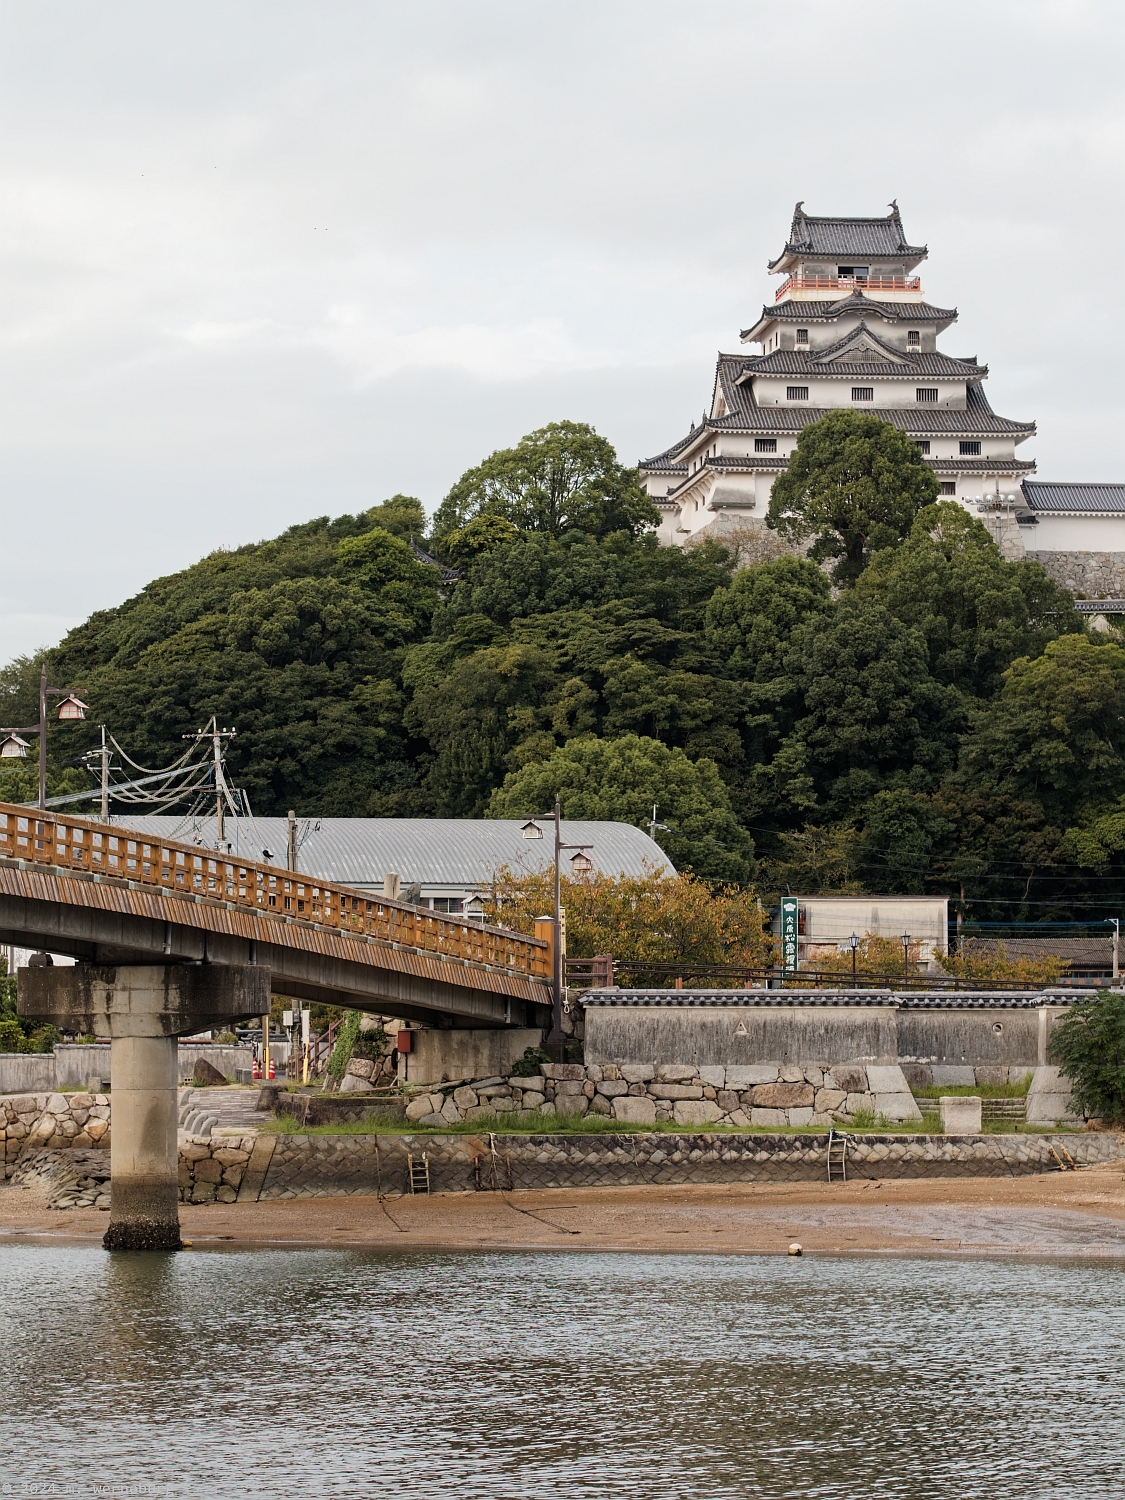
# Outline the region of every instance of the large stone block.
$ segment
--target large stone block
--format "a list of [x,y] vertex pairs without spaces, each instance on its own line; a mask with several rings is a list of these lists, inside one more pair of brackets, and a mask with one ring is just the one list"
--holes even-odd
[[596,1084],[597,1093],[608,1098],[615,1098],[628,1094],[630,1086],[625,1080],[603,1080]]
[[788,1122],[788,1112],[784,1109],[756,1107],[751,1110],[751,1123],[755,1126],[785,1126]]
[[977,1083],[974,1066],[944,1065],[934,1064],[931,1071],[933,1085],[945,1087],[956,1086],[973,1086]]
[[941,1096],[939,1100],[942,1128],[943,1133],[958,1135],[981,1134],[982,1102],[980,1096]]
[[913,1120],[921,1122],[922,1117],[921,1112],[911,1093],[894,1092],[896,1093],[876,1093],[875,1098],[875,1108],[877,1113],[883,1115],[889,1120],[908,1121]]
[[753,1106],[757,1108],[789,1109],[795,1107],[813,1106],[814,1100],[814,1091],[811,1086],[803,1082],[774,1083],[755,1086],[752,1095]]
[[726,1070],[724,1066],[712,1065],[701,1065],[698,1069],[698,1075],[701,1082],[718,1090],[725,1088],[725,1078]]
[[901,1068],[896,1065],[867,1065],[868,1091],[878,1094],[909,1094],[910,1090]]
[[636,1124],[654,1124],[656,1115],[655,1104],[650,1098],[638,1096],[627,1095],[615,1098],[612,1102],[613,1117],[624,1122]]
[[814,1107],[817,1113],[829,1114],[843,1107],[847,1098],[846,1093],[840,1089],[824,1088],[817,1091],[814,1102]]
[[825,1083],[834,1088],[842,1090],[849,1094],[867,1092],[867,1075],[865,1067],[853,1064],[842,1064],[831,1067]]
[[698,1072],[697,1068],[693,1065],[682,1063],[668,1063],[659,1065],[657,1072],[657,1076],[661,1081],[670,1082],[682,1081],[696,1077]]
[[728,1088],[742,1090],[752,1088],[756,1085],[777,1082],[779,1068],[775,1065],[742,1065],[738,1066],[726,1066],[726,1084]]
[[655,1078],[655,1070],[652,1064],[622,1064],[619,1069],[621,1078],[630,1084],[647,1082]]
[[653,1083],[648,1086],[648,1093],[654,1098],[668,1100],[700,1100],[703,1096],[702,1086],[674,1083]]
[[702,1125],[711,1123],[718,1119],[721,1112],[712,1100],[678,1100],[673,1107],[673,1116],[677,1124],[686,1125]]

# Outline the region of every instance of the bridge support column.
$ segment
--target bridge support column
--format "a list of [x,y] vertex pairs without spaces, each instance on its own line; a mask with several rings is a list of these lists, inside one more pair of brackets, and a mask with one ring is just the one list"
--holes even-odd
[[178,1217],[177,1094],[178,1076],[177,1037],[269,1011],[270,971],[256,966],[185,965],[100,967],[82,965],[21,969],[18,974],[17,1003],[20,1015],[51,1021],[62,1029],[111,1037],[111,1217],[103,1243],[111,1250],[172,1250],[181,1248]]
[[111,1036],[112,1112],[111,1143],[111,1220],[103,1241],[107,1249],[174,1250],[181,1248],[178,1214],[178,1074],[177,1038],[164,1036]]

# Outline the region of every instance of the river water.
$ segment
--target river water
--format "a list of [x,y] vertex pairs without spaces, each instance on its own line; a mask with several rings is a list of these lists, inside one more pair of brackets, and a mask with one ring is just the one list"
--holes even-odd
[[460,1500],[673,1500],[908,1497],[913,1500],[1099,1497],[1125,1494],[1125,1276],[1113,1266],[1052,1261],[536,1254],[387,1254],[333,1250],[239,1250],[111,1256],[92,1248],[43,1243],[0,1247],[1,1392],[0,1495],[191,1497],[456,1497]]

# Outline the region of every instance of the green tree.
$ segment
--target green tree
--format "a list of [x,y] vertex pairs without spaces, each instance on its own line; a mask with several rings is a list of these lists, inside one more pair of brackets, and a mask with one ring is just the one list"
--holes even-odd
[[364,513],[364,518],[372,527],[376,526],[407,542],[412,538],[419,543],[424,538],[427,524],[423,505],[417,498],[401,494],[397,494]]
[[1084,1116],[1096,1116],[1113,1123],[1125,1121],[1125,996],[1105,991],[1094,1001],[1073,1007],[1066,1018],[1053,1032],[1050,1039],[1050,1055],[1071,1083],[1073,1106]]
[[621,821],[647,829],[655,802],[660,821],[670,826],[657,832],[657,840],[675,862],[704,878],[746,882],[753,873],[753,842],[732,813],[728,791],[714,763],[705,758],[693,763],[680,748],[669,748],[656,739],[630,734],[611,740],[580,738],[570,740],[545,760],[529,764],[507,776],[490,800],[488,811],[491,817],[511,818],[544,812],[559,796],[566,818]]
[[729,585],[717,588],[706,606],[704,633],[709,646],[733,674],[746,681],[768,683],[784,673],[791,637],[797,624],[828,611],[831,605],[830,586],[822,570],[806,559],[790,555],[736,572]]
[[962,756],[965,775],[1039,802],[1049,815],[1064,825],[1080,822],[1093,811],[1106,807],[1125,792],[1125,650],[1113,643],[1098,644],[1085,635],[1068,635],[1048,643],[1041,657],[1020,657],[1005,671],[1002,692],[981,711]]
[[575,529],[599,536],[618,531],[633,533],[659,523],[659,514],[639,484],[636,472],[621,465],[611,444],[587,424],[565,421],[552,423],[525,436],[513,449],[498,450],[458,480],[438,509],[434,525],[434,540],[444,544],[476,517],[505,519],[521,531],[538,531],[557,537]]
[[927,791],[955,764],[959,732],[966,722],[963,702],[956,690],[936,681],[929,673],[925,640],[920,631],[901,624],[882,606],[852,592],[844,595],[831,615],[797,628],[788,666],[803,709],[763,777],[769,791],[798,811],[822,807],[832,822],[855,813],[861,804],[892,783]]
[[786,471],[774,481],[766,524],[793,542],[815,537],[809,555],[815,560],[837,558],[832,577],[840,585],[853,584],[876,551],[897,544],[908,534],[919,511],[936,500],[941,489],[932,469],[926,464],[916,444],[904,432],[868,413],[840,409],[803,428]]
[[931,675],[968,693],[989,697],[1001,689],[1003,672],[1017,656],[1038,656],[1048,642],[1061,634],[1084,631],[1070,595],[1046,576],[1039,564],[1029,559],[1008,563],[982,523],[954,501],[940,501],[919,513],[904,544],[875,553],[856,585],[858,593],[880,602],[901,622],[920,629],[926,638]]

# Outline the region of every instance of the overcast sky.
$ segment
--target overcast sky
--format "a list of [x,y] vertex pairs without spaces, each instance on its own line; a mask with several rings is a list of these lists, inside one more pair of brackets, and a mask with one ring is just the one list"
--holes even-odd
[[709,402],[715,350],[731,348],[776,287],[764,266],[782,247],[796,198],[812,213],[880,215],[897,196],[908,236],[931,249],[921,272],[928,299],[961,311],[941,347],[990,363],[989,396],[1000,414],[1039,422],[1030,450],[1043,478],[1125,480],[1120,442],[1124,7],[1105,3],[950,3],[851,8],[818,0],[782,7],[753,0],[512,0],[323,0],[153,1],[0,0],[0,170],[4,198],[0,224],[0,481],[4,508],[0,659],[55,641],[68,626],[217,547],[257,540],[314,515],[355,511],[401,490],[434,507],[464,468],[553,418],[591,421],[630,463],[669,444]]

